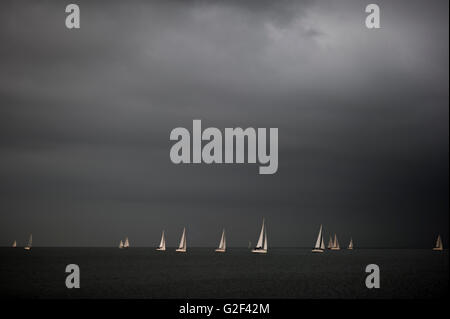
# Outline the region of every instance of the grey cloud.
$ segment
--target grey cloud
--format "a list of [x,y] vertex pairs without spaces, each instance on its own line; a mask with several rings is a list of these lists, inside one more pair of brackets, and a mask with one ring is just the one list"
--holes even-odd
[[[234,246],[248,242],[245,234],[264,214],[271,222],[273,245],[308,245],[319,223],[347,234],[357,234],[362,245],[420,245],[439,230],[447,239],[448,208],[448,1],[382,1],[382,30],[366,30],[364,6],[358,1],[235,1],[79,1],[82,12],[82,28],[72,32],[64,28],[64,4],[56,2],[4,1],[0,4],[0,210],[10,213],[0,215],[0,242],[4,241],[30,227],[47,246],[53,243],[89,245],[87,239],[67,239],[56,230],[54,220],[66,225],[70,220],[78,234],[87,234],[101,246],[114,242],[120,228],[136,229],[137,244],[149,245],[146,233],[156,232],[165,224],[177,229],[186,220],[198,232],[193,239],[194,245],[208,245],[216,223],[229,223],[227,227],[238,229],[229,239]],[[169,159],[169,130],[179,126],[190,128],[196,118],[202,119],[204,127],[278,127],[280,134],[280,167],[276,176],[259,177],[256,166],[174,166]],[[104,235],[92,234],[100,223],[104,229]],[[422,238],[408,236],[421,230]]]

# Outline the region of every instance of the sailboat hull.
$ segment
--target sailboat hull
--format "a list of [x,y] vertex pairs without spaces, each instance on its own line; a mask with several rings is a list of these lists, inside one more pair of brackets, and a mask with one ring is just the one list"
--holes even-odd
[[163,248],[156,248],[157,251],[164,251],[167,249]]
[[442,251],[443,249],[444,248],[436,247],[432,249],[434,250],[432,251]]
[[217,248],[219,249],[215,249],[215,252],[223,253],[227,250],[223,249]]
[[176,252],[179,252],[186,253],[186,249],[176,249]]
[[266,254],[267,252],[267,250],[261,249],[253,249],[252,252],[253,253]]
[[325,251],[321,249],[313,249],[312,252],[317,253],[322,253]]
[[330,248],[330,250],[340,250],[340,248],[337,248],[334,247]]
[[24,247],[24,250],[31,250],[31,247]]

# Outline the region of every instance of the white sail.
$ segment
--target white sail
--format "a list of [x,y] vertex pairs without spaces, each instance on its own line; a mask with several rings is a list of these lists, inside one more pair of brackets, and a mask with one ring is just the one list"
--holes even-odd
[[353,242],[351,237],[350,242],[348,246],[348,249],[353,249]]
[[31,250],[32,244],[32,234],[30,234],[30,239],[29,237],[28,245],[23,248],[26,250]]
[[267,235],[264,217],[260,234],[257,244],[257,246],[252,251],[252,252],[259,253],[267,253]]
[[166,247],[164,232],[163,230],[162,234],[161,243],[160,241],[160,246],[158,246],[162,249],[165,249]]
[[156,249],[160,251],[165,251],[166,249],[166,245],[164,231],[163,229],[162,234],[162,235],[160,243],[158,248]]
[[337,236],[335,233],[333,245],[331,248],[333,250],[339,250],[340,248],[339,243],[337,237]]
[[324,246],[322,231],[322,225],[320,225],[319,233],[313,250],[311,251],[314,252],[323,252]]
[[122,241],[123,240],[120,240],[119,247],[121,250],[124,246],[124,245]]
[[186,252],[186,239],[185,228],[183,228],[183,231],[179,246],[178,250],[177,248],[176,251],[179,252]]
[[219,246],[219,248],[224,249],[226,249],[226,243],[225,230],[223,230],[220,243]]
[[13,248],[17,247],[17,243],[15,239],[12,245]]
[[266,252],[267,251],[267,247],[268,243],[267,238],[267,232],[265,231],[264,237],[264,241],[263,248]]
[[130,244],[129,243],[128,237],[126,237],[123,247],[124,248],[129,248]]
[[226,250],[226,242],[225,229],[223,229],[222,235],[219,243],[219,247],[214,251],[218,252],[225,252]]
[[184,228],[183,231],[179,246],[180,249],[184,249],[186,246],[185,230]]
[[260,235],[256,246],[257,250],[258,248],[262,248],[263,246],[264,235],[265,225],[265,221],[263,217],[263,221],[261,230]]
[[321,248],[322,236],[322,224],[320,227],[319,233],[317,238],[316,243],[314,248],[316,249],[320,249]]
[[332,248],[334,244],[333,245],[333,240],[331,236],[330,234],[330,236],[327,248],[330,249]]
[[435,250],[443,250],[443,246],[441,237],[439,234],[436,241],[436,244],[434,248],[432,249]]

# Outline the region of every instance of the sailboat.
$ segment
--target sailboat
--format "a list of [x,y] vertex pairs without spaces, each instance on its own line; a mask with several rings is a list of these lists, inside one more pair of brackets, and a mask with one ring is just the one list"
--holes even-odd
[[251,247],[251,241],[249,241],[248,245],[248,249],[252,248]]
[[339,242],[338,241],[337,236],[335,233],[333,245],[331,248],[331,250],[340,250]]
[[119,247],[119,249],[122,249],[124,246],[123,242],[124,241],[120,240]]
[[353,250],[353,242],[351,237],[350,242],[347,249],[352,250]]
[[159,245],[156,249],[156,250],[161,251],[165,251],[166,249],[166,245],[164,231],[163,229],[162,234],[161,240]]
[[267,235],[265,227],[265,221],[263,217],[263,221],[261,230],[259,238],[256,247],[251,251],[254,253],[267,253]]
[[432,249],[437,251],[441,251],[443,250],[443,246],[441,237],[442,236],[438,235],[435,247]]
[[225,229],[223,229],[222,235],[220,241],[219,246],[216,250],[215,248],[215,252],[225,252],[226,250],[226,242]]
[[183,231],[179,246],[178,250],[177,248],[176,251],[177,252],[184,252],[185,254],[186,250],[186,235],[185,228],[183,228]]
[[127,236],[123,245],[124,250],[125,249],[129,248],[130,244],[129,246],[129,241]]
[[325,248],[322,232],[322,226],[321,224],[318,236],[314,249],[313,248],[312,252],[318,252],[322,253],[323,252]]
[[333,240],[331,234],[329,240],[327,247],[329,249],[331,249],[333,246]]
[[15,239],[12,245],[12,248],[16,248],[17,247],[17,243]]
[[31,250],[32,246],[32,234],[30,234],[29,241],[28,240],[28,245],[23,248],[26,250]]

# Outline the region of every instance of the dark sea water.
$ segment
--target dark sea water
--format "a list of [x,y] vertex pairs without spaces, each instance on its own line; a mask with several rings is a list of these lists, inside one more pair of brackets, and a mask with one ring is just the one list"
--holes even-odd
[[[26,253],[22,248],[0,248],[0,296],[14,298],[440,298],[449,292],[449,261],[448,250],[439,253],[431,250],[383,249],[364,249],[329,251],[322,254],[312,254],[309,249],[289,248],[271,248],[267,255],[253,254],[242,248],[229,249],[225,254],[214,253],[213,248],[190,248],[186,254],[175,253],[171,247],[165,252],[158,252],[151,248],[131,248],[125,251],[114,248],[38,248]],[[66,264],[79,264],[81,275],[81,289],[67,289],[65,285]],[[367,289],[365,285],[365,266],[374,263],[380,267],[381,289]]]

